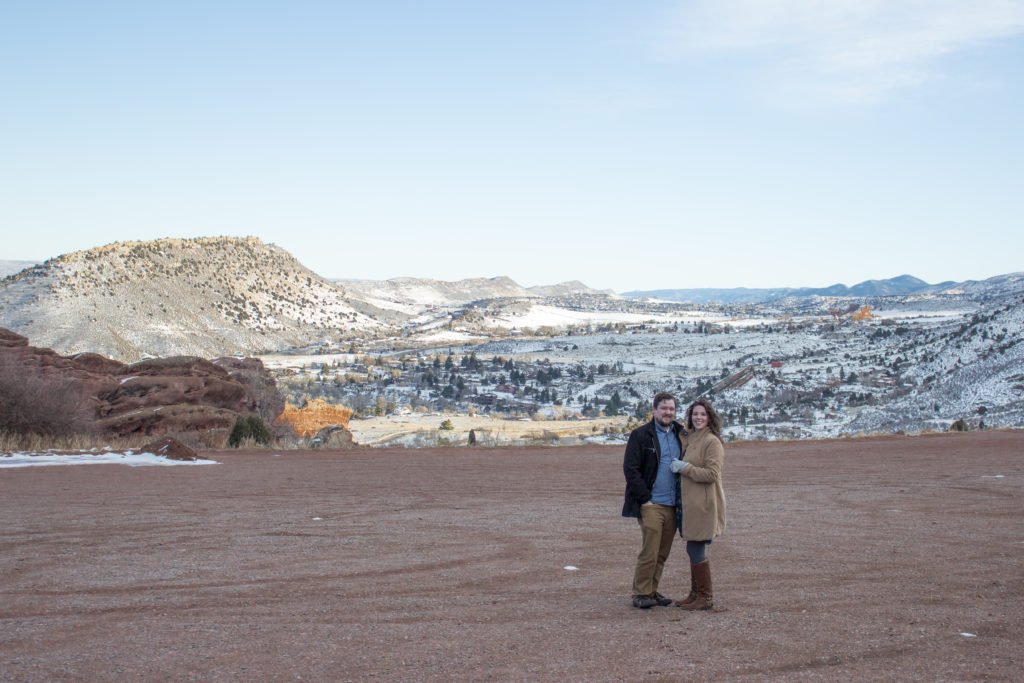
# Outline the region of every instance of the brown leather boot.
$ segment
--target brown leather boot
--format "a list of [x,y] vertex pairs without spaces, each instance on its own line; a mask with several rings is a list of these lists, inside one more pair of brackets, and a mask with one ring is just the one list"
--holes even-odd
[[677,606],[680,606],[692,603],[698,596],[694,570],[692,569],[693,565],[691,563],[691,585],[689,593],[682,601],[677,601]]
[[684,601],[678,605],[680,609],[691,610],[709,610],[713,608],[713,594],[709,560],[697,564],[691,564],[691,576],[694,583],[697,595],[694,600],[688,603]]

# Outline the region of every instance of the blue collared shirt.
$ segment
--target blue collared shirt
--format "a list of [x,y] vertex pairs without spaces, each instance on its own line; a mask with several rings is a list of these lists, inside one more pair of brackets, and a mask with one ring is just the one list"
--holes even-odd
[[677,490],[675,474],[671,472],[670,463],[680,457],[680,446],[672,428],[665,429],[655,422],[656,433],[660,448],[660,458],[658,470],[652,490],[652,501],[658,504],[672,506],[676,506],[676,496]]

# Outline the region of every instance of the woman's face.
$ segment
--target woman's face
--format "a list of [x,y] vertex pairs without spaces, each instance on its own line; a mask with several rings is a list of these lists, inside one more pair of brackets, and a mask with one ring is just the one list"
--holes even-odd
[[695,429],[699,430],[707,426],[708,422],[708,416],[705,408],[701,405],[697,405],[692,408],[691,415],[691,420]]

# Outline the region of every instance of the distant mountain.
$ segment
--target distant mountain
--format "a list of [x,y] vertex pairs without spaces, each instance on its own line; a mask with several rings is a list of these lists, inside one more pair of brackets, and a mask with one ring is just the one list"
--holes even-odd
[[700,304],[718,303],[725,304],[760,303],[783,297],[789,292],[796,290],[779,289],[733,288],[722,289],[714,288],[696,288],[694,289],[674,289],[638,290],[623,292],[621,296],[631,299],[654,299],[674,302]]
[[402,277],[382,281],[349,279],[337,279],[333,281],[343,288],[349,298],[371,304],[382,309],[402,310],[410,314],[421,312],[424,307],[460,307],[477,302],[506,299],[541,299],[580,296],[617,296],[613,293],[595,290],[578,281],[569,281],[554,285],[525,288],[507,277],[473,278],[454,281]]
[[498,298],[527,298],[536,295],[507,277],[475,278],[453,281],[419,278],[402,277],[382,281],[372,280],[338,279],[332,281],[343,288],[348,297],[364,301],[383,308],[399,308],[413,312],[425,306],[461,306],[474,301]]
[[205,357],[287,350],[329,340],[378,338],[442,327],[457,318],[468,325],[465,310],[496,301],[502,310],[558,298],[586,297],[609,298],[577,282],[527,289],[507,277],[475,278],[451,282],[410,277],[384,281],[350,280],[329,281],[307,269],[285,250],[254,238],[211,237],[118,243],[64,255],[16,272],[0,282],[0,325],[64,354],[91,350],[129,363],[147,356],[195,355]]
[[707,289],[628,292],[629,298],[592,289],[577,281],[527,289],[507,277],[475,278],[452,282],[417,278],[398,278],[385,281],[351,280],[330,281],[310,271],[284,250],[254,238],[213,237],[118,243],[68,254],[31,266],[0,280],[0,325],[65,355],[89,350],[129,363],[147,356],[195,355],[207,358],[235,354],[252,355],[344,341],[399,339],[408,344],[446,343],[461,339],[494,339],[509,334],[551,334],[569,329],[598,329],[614,325],[666,322],[680,307],[650,298],[707,303],[768,302],[789,312],[830,310],[836,306],[809,297],[932,297],[936,306],[966,298],[977,303],[1024,292],[1024,273],[1004,275],[981,282],[928,284],[910,276],[816,289]]
[[950,281],[934,284],[930,284],[910,275],[903,275],[889,279],[864,281],[851,287],[841,284],[823,288],[777,288],[755,289],[746,288],[716,289],[711,288],[644,290],[624,292],[623,296],[630,298],[651,298],[672,301],[703,304],[708,303],[721,303],[726,304],[771,302],[790,297],[855,297],[859,298],[937,293],[956,293],[957,289],[977,291],[1001,286],[1008,291],[1019,286],[1024,279],[1024,272],[989,279],[981,283],[972,281],[961,283]]
[[591,288],[579,281],[575,280],[548,286],[535,286],[529,288],[529,292],[535,296],[546,297],[562,297],[584,295],[604,295],[615,296],[613,292],[606,290],[596,290]]
[[963,294],[985,299],[992,299],[1024,292],[1024,271],[996,276],[980,281],[966,281],[959,283],[952,283],[943,289],[943,293],[951,295]]
[[57,257],[0,281],[0,325],[64,354],[91,350],[123,361],[134,361],[148,355],[196,355],[206,357],[292,348],[327,338],[373,335],[388,328],[386,315],[367,304],[352,305],[342,289],[310,271],[284,250],[254,238],[217,237],[117,243]]
[[0,260],[0,279],[12,275],[36,264],[37,262],[32,261],[10,260]]

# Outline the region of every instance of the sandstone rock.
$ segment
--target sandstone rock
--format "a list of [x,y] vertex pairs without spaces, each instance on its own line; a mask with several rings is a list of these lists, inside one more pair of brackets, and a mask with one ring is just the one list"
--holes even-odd
[[7,347],[28,346],[28,338],[13,332],[5,328],[0,328],[0,347]]
[[104,433],[119,436],[197,433],[202,435],[204,443],[211,447],[220,448],[225,446],[231,430],[239,415],[231,411],[208,406],[183,404],[177,405],[146,407],[124,414],[111,416],[98,420],[97,424]]
[[267,424],[272,424],[277,417],[281,414],[285,406],[285,399],[278,389],[272,374],[269,373],[259,359],[249,358],[223,357],[211,361],[216,365],[226,370],[230,379],[238,382],[244,386],[255,401],[255,410]]
[[125,364],[119,361],[107,358],[96,353],[85,352],[74,355],[70,358],[76,368],[100,374],[108,374],[112,375],[121,374],[125,368]]
[[182,461],[195,461],[199,459],[195,451],[172,437],[165,437],[158,440],[142,446],[141,451],[145,453],[151,453],[171,460]]
[[345,406],[331,404],[321,399],[312,399],[299,408],[286,403],[282,411],[275,421],[275,425],[284,425],[290,427],[296,435],[302,437],[316,435],[326,427],[339,426],[347,428],[353,411]]
[[28,385],[74,397],[72,404],[83,413],[86,424],[76,426],[77,431],[87,428],[114,436],[147,435],[157,436],[181,433],[198,433],[203,442],[213,447],[223,447],[236,419],[241,415],[259,414],[268,423],[277,417],[284,402],[272,376],[257,358],[212,362],[201,358],[184,356],[149,359],[128,365],[91,353],[80,353],[69,357],[61,356],[50,349],[29,346],[23,337],[0,327],[0,358],[5,374],[16,373]]
[[339,425],[335,425],[326,427],[320,430],[310,443],[313,448],[350,448],[354,446],[353,436],[347,428]]

